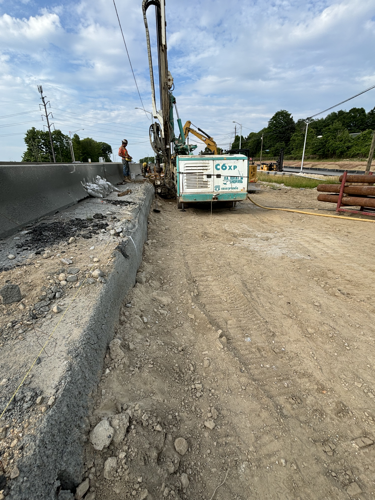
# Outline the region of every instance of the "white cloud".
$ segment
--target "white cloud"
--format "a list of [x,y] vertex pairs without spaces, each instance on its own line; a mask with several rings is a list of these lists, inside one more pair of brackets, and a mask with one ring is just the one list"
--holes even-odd
[[6,45],[9,50],[14,50],[20,47],[26,47],[28,43],[41,42],[43,44],[61,31],[60,21],[58,15],[53,13],[45,13],[36,17],[32,16],[28,19],[18,19],[6,14],[0,17],[0,41],[7,44]]
[[[268,120],[278,109],[288,109],[296,118],[308,116],[375,83],[375,72],[371,64],[375,42],[374,0],[318,0],[281,0],[241,2],[237,0],[192,0],[188,2],[167,0],[167,28],[169,65],[175,80],[179,111],[183,121],[188,119],[214,136],[229,137],[234,119],[256,130],[266,125]],[[24,106],[35,106],[38,121],[36,85],[41,82],[53,106],[60,109],[55,111],[56,122],[64,131],[84,127],[87,134],[101,136],[112,144],[128,133],[135,157],[151,153],[149,145],[135,145],[147,139],[148,122],[143,113],[133,109],[140,105],[112,3],[107,0],[82,0],[77,3],[63,3],[38,11],[32,3],[28,3],[29,15],[21,18],[1,5],[0,30],[0,92],[3,99]],[[144,27],[140,1],[124,0],[117,4],[127,44],[146,109],[150,108],[150,88]],[[373,108],[373,98],[366,94],[350,105]],[[154,16],[151,8],[148,18],[153,33]],[[26,130],[26,125],[18,130]]]

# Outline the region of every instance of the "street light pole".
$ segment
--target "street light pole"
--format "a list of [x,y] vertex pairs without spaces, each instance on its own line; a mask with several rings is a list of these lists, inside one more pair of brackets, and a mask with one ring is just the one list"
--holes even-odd
[[239,123],[240,122],[233,121],[233,123],[237,123],[239,126],[240,124],[240,134],[239,149],[241,149],[242,139],[242,124]]
[[74,164],[75,160],[74,150],[71,138],[72,133],[74,133],[81,130],[85,130],[83,129],[78,129],[76,130],[71,132],[70,130],[69,133],[69,137],[70,135],[69,141],[71,153],[72,159],[72,161]]
[[303,169],[304,158],[305,154],[306,142],[307,138],[307,134],[309,122],[309,119],[308,119],[305,121],[306,125],[305,134],[303,150],[301,165],[300,173],[302,173]]

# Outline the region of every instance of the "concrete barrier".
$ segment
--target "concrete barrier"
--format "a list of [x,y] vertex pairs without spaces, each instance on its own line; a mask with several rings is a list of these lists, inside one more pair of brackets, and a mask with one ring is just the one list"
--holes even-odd
[[[125,231],[128,238],[120,243],[116,250],[112,269],[106,277],[107,281],[92,307],[89,318],[84,329],[76,332],[74,344],[70,345],[68,355],[58,362],[65,364],[64,372],[57,385],[56,400],[54,404],[39,423],[37,429],[29,436],[25,438],[25,451],[22,458],[17,465],[20,471],[19,477],[11,482],[11,488],[6,500],[42,500],[73,499],[75,489],[83,479],[85,458],[84,453],[85,440],[87,435],[87,419],[92,402],[90,395],[96,388],[102,372],[104,358],[109,342],[113,339],[121,305],[125,297],[135,284],[137,271],[142,261],[144,243],[147,238],[149,212],[154,196],[154,187],[146,183],[143,187],[143,196],[133,210],[133,219],[128,221]],[[60,329],[68,328],[80,310],[72,308],[65,318]]]
[[37,164],[19,163],[17,164],[0,164],[0,238],[7,237],[26,225],[31,223],[44,216],[52,214],[76,203],[88,196],[80,183],[84,180],[91,180],[97,175],[105,178],[112,183],[118,183],[122,178],[122,163],[92,163],[70,164]]

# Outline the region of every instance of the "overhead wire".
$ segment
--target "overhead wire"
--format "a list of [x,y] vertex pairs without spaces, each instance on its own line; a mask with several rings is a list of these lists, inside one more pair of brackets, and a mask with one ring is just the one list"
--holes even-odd
[[26,133],[22,132],[18,132],[20,133],[3,134],[0,134],[0,137],[12,136],[17,135],[23,135]]
[[0,125],[0,128],[4,128],[20,125],[28,123],[35,123],[35,120],[28,120],[30,121],[20,122],[13,123],[2,125]]
[[124,44],[127,54],[132,73],[139,97],[142,105],[142,109],[144,110],[146,117],[147,115],[144,106],[143,102],[139,89],[135,75],[129,53],[125,39],[121,24],[115,1],[116,0],[113,0],[113,2],[115,9],[119,25],[123,40]]
[[28,113],[33,113],[31,112],[40,113],[40,111],[35,109],[31,110],[29,110],[18,113],[15,113],[7,115],[2,115],[1,114],[0,119],[2,119],[15,116],[22,115]]
[[[63,113],[73,116],[76,116],[81,119],[83,118],[82,115],[78,115],[69,111],[67,111],[61,108],[58,108],[54,106],[53,105],[52,109],[56,109],[62,111],[63,111]],[[114,122],[102,120],[98,123],[112,123]],[[132,126],[132,128],[141,129],[139,130],[144,130],[144,128],[142,127]],[[115,123],[117,123],[116,121]]]
[[367,89],[337,104],[326,109],[307,118],[307,120],[309,120],[334,108],[357,97],[375,88],[375,84]]

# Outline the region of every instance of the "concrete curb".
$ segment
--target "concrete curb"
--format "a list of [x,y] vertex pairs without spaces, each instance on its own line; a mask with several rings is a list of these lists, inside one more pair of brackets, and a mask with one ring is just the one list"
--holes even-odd
[[118,183],[123,177],[121,163],[87,163],[83,164],[40,164],[0,165],[0,238],[7,237],[26,225],[34,222],[40,218],[54,213],[75,204],[88,196],[80,182],[84,180],[92,180],[97,174],[105,178],[112,183]]
[[20,471],[19,477],[11,482],[11,490],[7,498],[14,500],[56,500],[59,489],[72,490],[79,485],[82,480],[84,460],[83,451],[85,435],[87,430],[85,422],[89,412],[90,394],[96,387],[102,372],[103,362],[107,347],[114,335],[114,326],[117,320],[121,304],[124,298],[135,283],[137,271],[142,261],[143,245],[147,237],[148,216],[154,193],[152,185],[147,185],[144,203],[140,205],[135,224],[128,230],[128,238],[118,250],[113,269],[101,291],[87,327],[82,333],[80,339],[75,348],[70,351],[71,361],[59,383],[55,404],[46,415],[43,422],[37,431],[37,436],[28,438],[28,453],[17,465]]

